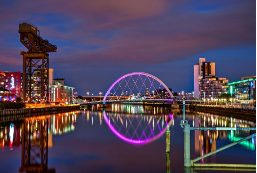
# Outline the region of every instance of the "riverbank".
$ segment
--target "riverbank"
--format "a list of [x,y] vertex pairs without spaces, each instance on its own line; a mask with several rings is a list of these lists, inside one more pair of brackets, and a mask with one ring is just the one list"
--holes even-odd
[[230,116],[236,117],[245,118],[253,120],[257,119],[256,118],[256,110],[254,109],[246,109],[240,108],[222,107],[208,106],[194,105],[190,105],[190,109],[191,108],[195,111],[210,113],[215,114],[226,116]]
[[4,101],[0,101],[0,110],[11,109],[20,109],[25,108],[25,103],[19,102]]
[[43,114],[51,112],[64,111],[75,110],[79,110],[80,108],[80,106],[79,105],[76,105],[72,106],[55,106],[39,108],[31,108],[15,109],[8,109],[0,110],[0,117],[3,116],[10,115],[14,115],[33,114]]

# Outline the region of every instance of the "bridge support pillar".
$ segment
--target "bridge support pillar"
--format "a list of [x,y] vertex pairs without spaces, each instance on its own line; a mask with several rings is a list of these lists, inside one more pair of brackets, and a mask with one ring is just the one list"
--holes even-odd
[[191,166],[190,155],[190,125],[186,123],[184,126],[184,167],[189,167]]

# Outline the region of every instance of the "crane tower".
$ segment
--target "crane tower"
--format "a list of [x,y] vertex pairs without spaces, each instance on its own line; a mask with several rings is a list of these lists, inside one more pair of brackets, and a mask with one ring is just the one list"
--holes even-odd
[[38,28],[26,23],[19,24],[20,41],[28,50],[27,52],[23,51],[21,53],[23,56],[23,74],[22,78],[23,82],[22,88],[23,94],[23,101],[29,103],[33,102],[48,103],[49,101],[49,56],[48,52],[57,52],[57,46],[52,44],[47,40],[43,39],[40,35]]

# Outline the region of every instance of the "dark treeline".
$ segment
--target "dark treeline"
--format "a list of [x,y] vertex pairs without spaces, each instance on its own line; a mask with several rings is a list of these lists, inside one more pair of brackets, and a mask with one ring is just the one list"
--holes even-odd
[[24,108],[25,107],[25,103],[20,102],[16,103],[17,102],[4,101],[0,101],[0,110],[7,109],[17,109]]

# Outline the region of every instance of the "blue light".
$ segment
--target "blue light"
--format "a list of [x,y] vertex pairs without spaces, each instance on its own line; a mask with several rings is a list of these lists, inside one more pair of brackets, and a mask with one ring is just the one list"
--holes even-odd
[[255,141],[253,136],[251,139],[252,140],[252,144],[255,144]]
[[253,82],[252,83],[251,81],[250,86],[253,87]]

